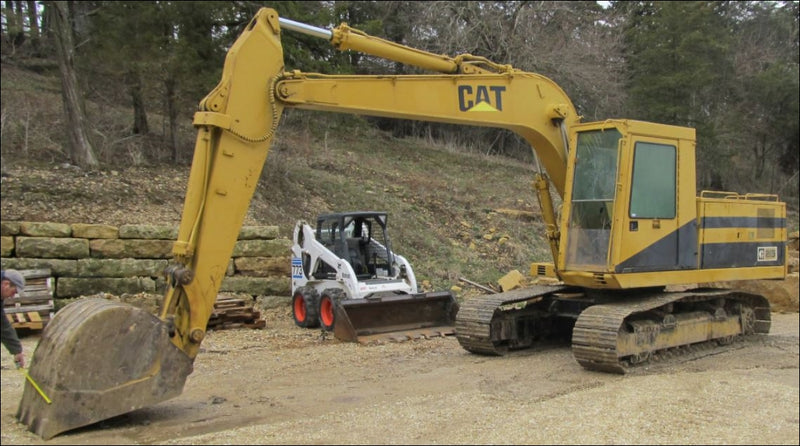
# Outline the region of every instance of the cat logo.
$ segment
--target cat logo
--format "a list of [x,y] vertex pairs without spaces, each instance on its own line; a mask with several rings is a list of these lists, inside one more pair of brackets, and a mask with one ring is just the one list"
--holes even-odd
[[502,102],[502,94],[506,91],[506,86],[493,86],[479,85],[473,88],[471,85],[460,85],[458,88],[459,106],[459,110],[463,112],[493,112],[502,111],[503,107]]

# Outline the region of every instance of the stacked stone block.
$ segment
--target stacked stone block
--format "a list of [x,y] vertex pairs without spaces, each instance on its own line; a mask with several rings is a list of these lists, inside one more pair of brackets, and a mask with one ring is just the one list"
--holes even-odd
[[[97,224],[38,222],[5,222],[0,222],[0,255],[3,269],[50,269],[55,282],[54,297],[59,299],[103,293],[115,295],[145,293],[161,293],[165,290],[164,270],[172,258],[172,246],[177,236],[178,226],[156,225],[126,225],[116,226]],[[244,226],[240,233],[219,292],[242,293],[257,296],[288,296],[290,292],[290,239],[278,237],[278,226]]]

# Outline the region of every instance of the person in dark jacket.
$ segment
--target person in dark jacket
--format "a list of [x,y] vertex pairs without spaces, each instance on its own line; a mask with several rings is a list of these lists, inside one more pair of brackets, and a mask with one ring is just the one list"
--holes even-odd
[[[2,343],[13,357],[18,368],[25,366],[25,360],[21,343],[14,328],[7,318],[4,309],[4,305],[0,305],[0,310],[2,329]],[[12,298],[17,292],[22,292],[25,286],[25,280],[21,273],[12,269],[0,271],[0,288],[3,300]]]

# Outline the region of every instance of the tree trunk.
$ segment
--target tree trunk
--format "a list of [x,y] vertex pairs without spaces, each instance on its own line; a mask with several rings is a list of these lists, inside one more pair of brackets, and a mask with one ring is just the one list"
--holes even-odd
[[27,11],[29,23],[29,36],[34,52],[38,52],[40,45],[40,35],[38,19],[38,13],[37,9],[36,2],[31,0],[27,0]]
[[27,0],[27,11],[29,22],[30,30],[29,34],[31,38],[38,38],[39,36],[38,10],[37,9],[36,2],[31,0]]
[[140,73],[135,68],[131,68],[128,72],[126,78],[132,101],[134,116],[133,133],[143,135],[149,133],[149,129],[145,104],[142,93],[142,85]]
[[168,119],[169,133],[168,138],[172,156],[173,163],[177,163],[179,158],[177,139],[177,127],[178,111],[176,101],[176,82],[172,74],[169,74],[165,81],[166,99],[167,103],[166,103]]
[[20,9],[22,4],[18,1],[5,1],[4,13],[6,22],[4,38],[10,49],[10,54],[12,55],[16,54],[16,49],[21,45],[25,38],[22,25],[23,19],[22,13]]
[[24,30],[24,18],[25,14],[23,9],[23,1],[19,0],[13,2],[14,6],[15,13],[16,25],[18,33],[14,43],[15,47],[18,47],[22,45],[26,39],[26,36]]
[[42,2],[42,10],[40,28],[40,34],[44,41],[46,42],[50,41],[48,39],[52,38],[52,32],[51,21],[50,17],[52,14],[50,11],[53,7],[48,4],[48,2]]
[[77,165],[83,167],[98,166],[98,161],[88,135],[88,125],[85,112],[83,97],[78,87],[77,77],[74,68],[74,45],[72,37],[72,30],[67,2],[63,1],[49,2],[54,40],[61,78],[63,103],[67,126],[66,131],[69,136],[70,147],[69,152],[73,162]]

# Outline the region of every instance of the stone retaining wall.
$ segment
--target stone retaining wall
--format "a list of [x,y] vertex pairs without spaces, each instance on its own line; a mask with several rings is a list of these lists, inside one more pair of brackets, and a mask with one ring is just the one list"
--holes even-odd
[[[95,224],[70,224],[46,222],[5,222],[0,222],[0,259],[3,269],[50,269],[54,280],[54,297],[60,299],[102,293],[116,295],[146,293],[162,294],[165,289],[164,270],[172,258],[172,247],[178,231],[177,226],[153,225],[129,225],[115,226]],[[240,233],[219,292],[243,293],[258,296],[288,296],[290,292],[290,240],[278,237],[278,226],[244,226]]]

